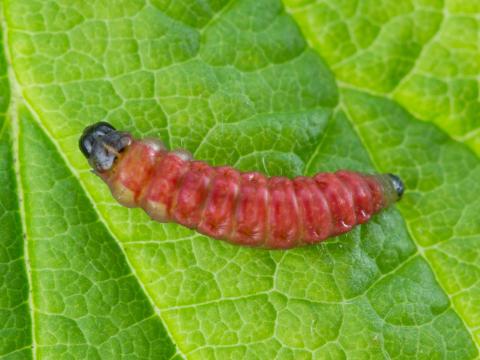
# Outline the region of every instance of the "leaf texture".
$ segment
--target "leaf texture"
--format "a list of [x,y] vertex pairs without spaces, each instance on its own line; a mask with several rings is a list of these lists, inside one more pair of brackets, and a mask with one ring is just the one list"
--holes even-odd
[[[480,183],[480,145],[477,116],[479,108],[479,8],[476,0],[355,1],[256,0],[161,0],[61,1],[3,0],[0,70],[0,239],[0,356],[9,359],[272,359],[390,359],[475,359],[480,350]],[[237,247],[202,236],[175,224],[155,224],[140,210],[123,208],[114,201],[104,184],[92,174],[76,143],[83,127],[97,121],[107,121],[138,136],[161,137],[170,148],[184,148],[215,165],[227,164],[272,175],[306,175],[343,168],[366,171],[399,173],[408,188],[402,202],[349,233],[319,245],[287,251],[269,251]]]

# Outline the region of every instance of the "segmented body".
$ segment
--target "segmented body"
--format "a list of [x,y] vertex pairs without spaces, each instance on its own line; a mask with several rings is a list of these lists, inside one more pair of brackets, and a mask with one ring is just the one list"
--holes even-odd
[[396,201],[399,197],[388,175],[370,175],[345,170],[332,173],[319,173],[312,177],[298,177],[291,179],[284,177],[268,177],[256,172],[242,172],[230,167],[213,167],[201,161],[195,161],[185,150],[168,151],[161,142],[150,139],[134,140],[117,158],[112,169],[97,174],[109,185],[114,197],[122,204],[129,207],[142,207],[155,221],[179,223],[214,238],[223,239],[236,244],[269,248],[289,248],[318,242],[330,237],[347,232],[354,226],[368,221],[371,216]]

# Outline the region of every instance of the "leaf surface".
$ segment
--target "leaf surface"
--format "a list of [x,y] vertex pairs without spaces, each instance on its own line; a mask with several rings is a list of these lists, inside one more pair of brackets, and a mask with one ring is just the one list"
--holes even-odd
[[[479,62],[478,31],[480,10],[475,0],[449,1],[368,1],[244,0],[240,1],[56,1],[4,0],[0,76],[0,176],[3,191],[0,195],[0,354],[6,358],[89,358],[222,359],[255,358],[268,359],[381,358],[476,359],[480,346],[480,208],[478,112]],[[238,247],[201,236],[176,224],[155,224],[142,211],[118,206],[99,179],[92,175],[76,143],[84,126],[103,119],[138,136],[160,137],[172,148],[185,148],[214,165],[231,164],[243,170],[259,170],[270,175],[306,175],[343,168],[366,171],[399,173],[408,187],[402,202],[349,233],[315,246],[287,251],[269,251]]]

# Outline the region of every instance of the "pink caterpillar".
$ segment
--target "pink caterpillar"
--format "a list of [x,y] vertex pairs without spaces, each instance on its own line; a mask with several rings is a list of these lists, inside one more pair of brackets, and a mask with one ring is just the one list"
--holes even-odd
[[404,188],[402,181],[393,174],[378,174],[372,175],[343,170],[332,173],[319,173],[312,177],[298,177],[291,179],[284,177],[268,177],[256,172],[242,173],[232,167],[213,167],[201,161],[194,161],[189,153],[183,150],[168,151],[161,141],[154,139],[135,140],[129,133],[116,131],[109,123],[99,122],[86,128],[80,140],[80,148],[97,174],[106,182],[116,200],[126,207],[142,207],[152,219],[161,222],[176,222],[208,236],[241,245],[284,249],[319,242],[329,237],[345,233],[358,224],[365,223],[375,214],[401,198]]

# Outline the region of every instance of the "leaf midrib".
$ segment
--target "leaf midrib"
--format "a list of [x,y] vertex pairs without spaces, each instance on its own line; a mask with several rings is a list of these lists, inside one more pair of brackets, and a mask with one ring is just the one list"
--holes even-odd
[[[17,114],[17,106],[21,96],[17,85],[11,60],[8,42],[8,27],[5,20],[4,12],[5,12],[3,0],[0,6],[0,20],[2,34],[3,50],[6,62],[8,85],[10,90],[8,107],[5,116],[4,125],[0,131],[0,138],[6,130],[8,126],[11,126],[11,143],[13,147],[13,162],[15,175],[14,179],[16,188],[18,209],[22,232],[23,244],[23,260],[28,283],[28,307],[30,322],[30,327],[31,345],[22,348],[31,348],[32,359],[36,360],[36,350],[35,309],[32,293],[32,276],[29,247],[29,240],[28,227],[26,221],[25,201],[23,189],[24,189],[20,168],[20,154],[19,125],[18,121],[13,120],[18,119]],[[17,348],[14,352],[22,350]]]
[[3,45],[5,57],[7,62],[9,85],[11,91],[10,100],[5,126],[1,129],[2,133],[10,119],[13,127],[12,141],[14,145],[15,166],[16,180],[21,222],[24,235],[24,257],[28,281],[29,293],[28,298],[31,323],[32,341],[32,353],[33,359],[36,359],[36,343],[35,310],[32,293],[33,292],[29,250],[28,243],[29,238],[23,191],[25,185],[22,179],[19,160],[20,156],[20,136],[18,116],[17,112],[19,104],[26,106],[41,129],[50,139],[65,165],[72,174],[90,203],[91,206],[97,215],[99,220],[112,237],[122,253],[129,270],[136,280],[143,292],[147,300],[175,345],[176,349],[171,358],[180,355],[184,360],[186,357],[179,347],[178,342],[161,316],[161,311],[157,306],[148,292],[133,266],[132,266],[123,246],[114,232],[97,207],[90,194],[86,189],[78,173],[65,156],[63,150],[51,132],[46,128],[37,112],[20,90],[22,87],[18,81],[16,76],[14,67],[11,60],[8,30],[4,15],[4,1],[0,9],[1,24],[3,28]]

